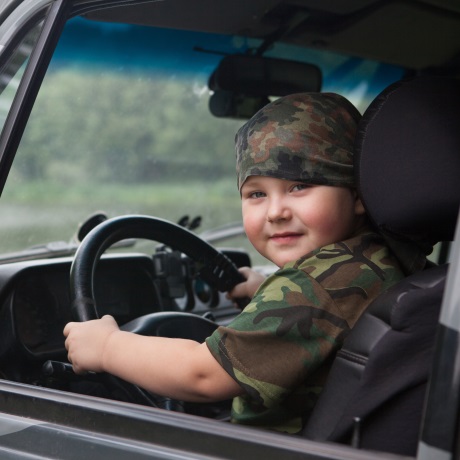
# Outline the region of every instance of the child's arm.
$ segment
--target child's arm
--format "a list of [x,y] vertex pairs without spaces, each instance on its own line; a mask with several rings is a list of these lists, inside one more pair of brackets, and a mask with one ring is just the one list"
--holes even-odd
[[232,299],[241,298],[252,298],[257,290],[261,284],[265,281],[266,277],[260,273],[248,267],[243,267],[239,268],[239,270],[247,280],[238,284],[228,293],[228,297]]
[[113,317],[105,315],[102,319],[80,323],[68,323],[64,330],[69,359],[76,373],[83,373],[87,371],[108,372],[154,393],[180,400],[196,402],[208,402],[228,399],[243,393],[241,388],[220,365],[211,354],[207,346],[191,340],[141,336],[136,334],[120,331]]

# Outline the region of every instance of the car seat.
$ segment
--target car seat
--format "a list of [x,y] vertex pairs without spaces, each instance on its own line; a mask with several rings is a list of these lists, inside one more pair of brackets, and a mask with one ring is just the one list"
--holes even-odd
[[[357,323],[337,355],[322,393],[303,431],[305,437],[314,440],[348,443],[358,447],[407,455],[416,455],[425,396],[433,358],[433,352],[447,269],[447,265],[433,266],[410,276],[391,288],[373,302]],[[460,202],[460,134],[458,114],[460,103],[460,80],[426,76],[399,81],[385,89],[371,104],[362,117],[356,142],[355,167],[358,190],[371,221],[387,238],[396,252],[400,241],[418,246],[453,240]]]

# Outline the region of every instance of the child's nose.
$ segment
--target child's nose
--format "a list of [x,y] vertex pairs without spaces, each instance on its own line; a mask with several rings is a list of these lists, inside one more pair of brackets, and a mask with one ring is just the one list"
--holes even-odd
[[276,222],[290,219],[291,215],[291,210],[286,204],[284,200],[280,199],[271,199],[267,214],[267,220],[270,222]]

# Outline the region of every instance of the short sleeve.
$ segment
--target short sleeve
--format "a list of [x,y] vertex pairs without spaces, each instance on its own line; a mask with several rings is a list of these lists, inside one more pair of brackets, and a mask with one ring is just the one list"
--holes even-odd
[[303,382],[308,374],[312,374],[340,346],[342,338],[348,329],[348,325],[328,293],[312,278],[301,270],[290,268],[280,270],[267,279],[257,292],[252,301],[235,320],[226,327],[219,327],[207,341],[210,351],[228,373],[249,393],[257,397],[266,407],[275,404],[294,388]]

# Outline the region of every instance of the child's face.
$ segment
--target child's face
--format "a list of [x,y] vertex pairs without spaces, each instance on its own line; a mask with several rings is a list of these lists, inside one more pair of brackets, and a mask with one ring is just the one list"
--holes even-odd
[[351,189],[343,187],[321,186],[310,186],[303,183],[263,176],[250,176],[241,187],[243,223],[248,239],[262,255],[280,267],[288,262],[296,260],[315,249],[325,245],[344,240],[351,236],[361,222],[365,212],[361,202]]

